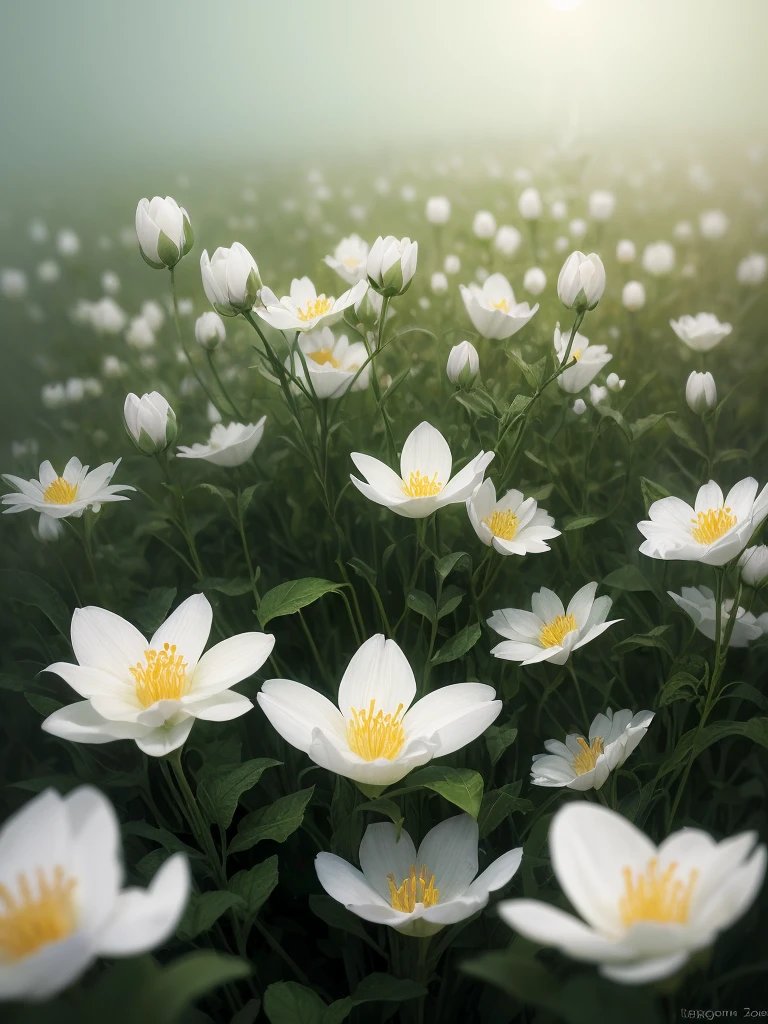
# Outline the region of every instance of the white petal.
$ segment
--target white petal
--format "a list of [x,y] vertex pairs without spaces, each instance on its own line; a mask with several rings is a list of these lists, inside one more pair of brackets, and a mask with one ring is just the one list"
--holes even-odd
[[359,858],[362,871],[369,885],[381,896],[385,903],[390,904],[388,874],[394,875],[396,889],[408,877],[413,866],[418,870],[421,862],[417,860],[416,850],[410,835],[403,829],[398,839],[395,824],[388,822],[377,822],[367,827],[360,846]]
[[186,599],[156,631],[149,644],[150,649],[160,650],[165,643],[177,646],[177,653],[182,655],[187,666],[187,671],[192,672],[196,667],[209,636],[212,623],[212,608],[205,595],[199,594]]
[[190,695],[195,699],[214,695],[253,675],[264,663],[272,652],[276,640],[272,634],[250,632],[236,635],[218,643],[203,655],[194,671]]
[[226,690],[220,693],[215,694],[199,702],[184,704],[184,709],[186,713],[202,720],[220,722],[232,720],[248,712],[253,706],[252,702],[242,694],[230,690]]
[[64,802],[72,833],[72,872],[81,881],[78,890],[80,926],[89,932],[100,926],[113,909],[118,896],[123,877],[119,824],[113,806],[105,796],[91,786],[80,786],[68,794]]
[[129,668],[143,661],[147,645],[146,640],[134,626],[119,616],[105,609],[91,606],[74,610],[71,632],[72,645],[75,656],[80,665],[101,670],[129,684],[134,684]]
[[388,902],[381,898],[371,886],[363,873],[341,858],[333,854],[322,852],[315,857],[315,867],[320,883],[330,896],[346,906],[353,904],[370,904],[387,906]]
[[433,477],[437,473],[437,481],[445,487],[451,477],[452,455],[447,442],[441,433],[425,420],[410,433],[403,447],[400,464],[402,478],[408,482],[411,473],[419,472],[423,476]]
[[429,831],[420,844],[416,859],[417,865],[426,865],[427,873],[435,875],[435,887],[440,890],[440,902],[450,901],[463,895],[476,875],[478,868],[478,841],[479,837],[477,821],[468,814],[460,814],[441,822]]
[[486,893],[497,890],[505,886],[517,872],[521,862],[523,851],[522,846],[503,854],[489,865],[470,885],[466,895],[473,895],[477,893]]
[[266,681],[257,697],[257,701],[272,725],[288,743],[308,754],[312,741],[313,731],[318,728],[326,730],[336,737],[338,742],[346,744],[346,733],[344,720],[338,709],[323,695],[303,684],[291,680],[272,679]]
[[686,950],[666,957],[641,960],[625,965],[603,965],[600,969],[600,974],[613,981],[626,984],[645,984],[666,978],[678,971],[687,961],[690,955]]
[[194,717],[187,717],[175,726],[162,725],[150,731],[143,736],[136,739],[137,746],[145,753],[150,756],[160,757],[164,756],[183,745],[187,738],[195,721]]
[[130,888],[122,892],[113,913],[96,939],[96,947],[99,954],[106,956],[130,956],[150,951],[165,942],[174,932],[188,900],[190,888],[190,872],[185,854],[177,853],[170,857],[157,872],[147,889]]
[[30,956],[9,964],[0,964],[0,1000],[24,999],[37,1002],[50,998],[66,988],[82,974],[94,959],[90,936],[83,932],[76,932],[64,940],[46,945]]
[[354,655],[345,672],[339,687],[339,708],[346,719],[351,718],[351,710],[369,709],[371,702],[375,701],[376,711],[381,710],[385,714],[395,714],[401,704],[403,711],[409,707],[416,693],[416,685],[414,675],[407,658],[394,640],[385,640],[383,635],[377,634],[365,642]]
[[499,902],[497,909],[500,917],[511,927],[530,940],[543,945],[553,946],[578,960],[593,962],[616,960],[626,960],[630,955],[624,948],[599,934],[572,915],[556,907],[536,900],[526,899],[516,899]]
[[138,723],[107,720],[96,711],[90,701],[86,700],[62,707],[46,718],[42,724],[43,731],[59,738],[75,742],[100,744],[122,739],[135,739],[144,735],[149,731],[146,726]]
[[448,754],[467,744],[479,735],[495,720],[501,709],[501,701],[495,700],[495,692],[492,687],[478,683],[460,683],[442,687],[422,697],[404,717],[403,726],[409,738],[420,736],[436,740],[440,755]]

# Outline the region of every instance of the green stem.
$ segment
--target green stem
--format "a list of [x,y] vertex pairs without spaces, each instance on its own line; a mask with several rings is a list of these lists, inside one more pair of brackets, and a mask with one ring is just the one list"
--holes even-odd
[[223,382],[213,359],[213,353],[206,348],[205,353],[209,368],[220,390],[229,404],[233,413],[238,419],[240,423],[244,423],[245,419],[232,398]]
[[[396,447],[390,421],[386,409],[382,404],[380,386],[375,366],[371,365],[371,382],[375,398],[385,429],[390,460],[393,464],[396,459]],[[380,351],[383,346],[383,338],[389,302],[389,296],[383,296],[382,301],[381,313],[379,319],[376,349]],[[373,355],[366,334],[363,333],[363,339],[369,358]]]
[[175,271],[175,267],[170,267],[170,273],[172,300],[175,326],[179,340],[186,357],[188,363],[201,388],[212,403],[223,416],[227,414],[220,406],[209,390],[203,378],[195,365],[182,332],[179,313]]

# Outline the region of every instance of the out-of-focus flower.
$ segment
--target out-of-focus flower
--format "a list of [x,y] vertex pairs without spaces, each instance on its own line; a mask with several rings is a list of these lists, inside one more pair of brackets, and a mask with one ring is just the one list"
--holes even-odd
[[626,264],[633,262],[636,257],[636,247],[634,242],[627,239],[622,239],[617,243],[616,252],[616,258],[619,263]]
[[151,201],[144,198],[139,201],[136,212],[135,224],[141,255],[150,266],[156,269],[173,268],[192,248],[194,239],[188,215],[185,209],[179,206],[173,198],[155,196]]
[[249,459],[263,436],[265,416],[254,424],[231,423],[226,426],[218,422],[212,426],[207,445],[197,443],[190,446],[179,446],[177,456],[179,458],[200,459],[223,467],[230,468],[241,465]]
[[474,382],[479,372],[479,356],[477,351],[470,341],[465,340],[452,347],[447,360],[446,373],[452,383],[469,389]]
[[694,230],[692,225],[689,221],[683,220],[677,223],[673,230],[673,237],[678,243],[685,244],[690,243],[694,237]]
[[745,286],[758,286],[762,284],[768,274],[768,256],[762,253],[753,253],[739,261],[736,274],[738,283]]
[[29,223],[28,232],[30,240],[36,244],[43,244],[48,240],[49,234],[48,227],[42,219],[37,218]]
[[44,406],[49,409],[55,409],[65,404],[67,400],[66,389],[62,383],[51,383],[53,384],[44,385],[41,391],[41,400]]
[[59,265],[53,260],[46,260],[38,265],[37,270],[38,279],[44,283],[48,284],[57,282],[60,279],[61,273]]
[[496,219],[490,211],[484,210],[480,210],[474,215],[472,226],[472,232],[478,239],[485,240],[491,239],[495,236],[497,229]]
[[558,236],[555,240],[554,245],[555,253],[561,254],[569,249],[571,244],[570,239],[566,236]]
[[557,288],[559,298],[567,308],[583,312],[594,309],[604,292],[606,281],[605,269],[599,256],[594,253],[588,255],[576,250],[568,257],[559,274]]
[[462,814],[441,822],[427,833],[417,851],[410,835],[389,822],[378,822],[367,826],[359,851],[360,871],[339,856],[324,851],[316,856],[315,866],[319,881],[328,894],[362,919],[391,927],[404,934],[422,937],[433,935],[447,925],[464,920],[484,908],[488,904],[489,893],[505,886],[517,871],[522,857],[522,847],[504,853],[478,876],[478,823],[469,814]]
[[119,334],[125,327],[127,319],[126,314],[113,298],[106,296],[90,305],[89,313],[91,326],[100,334],[114,335]]
[[110,379],[118,379],[125,373],[125,367],[118,357],[111,355],[106,355],[102,362],[102,373],[105,378]]
[[631,312],[636,312],[645,306],[646,296],[644,285],[640,282],[635,280],[627,282],[623,287],[622,292],[622,302],[625,308]]
[[274,728],[287,742],[308,754],[312,761],[332,772],[365,784],[386,786],[400,781],[414,768],[459,749],[476,739],[497,717],[502,707],[491,686],[473,682],[441,686],[414,703],[416,684],[411,666],[397,643],[377,634],[365,642],[351,659],[339,686],[338,708],[329,699],[308,686],[286,679],[267,679],[256,699]]
[[582,587],[572,598],[566,611],[558,595],[545,587],[532,595],[532,612],[509,608],[494,611],[487,624],[506,639],[490,651],[496,658],[519,662],[525,665],[546,661],[560,666],[567,662],[572,652],[590,642],[611,626],[622,620],[606,620],[612,605],[611,599],[606,596],[595,598],[598,583],[592,582]]
[[654,717],[654,712],[642,711],[634,714],[629,708],[614,712],[609,708],[605,714],[598,714],[591,724],[588,737],[569,733],[564,743],[553,739],[544,742],[547,753],[533,756],[531,779],[534,785],[552,788],[564,787],[581,792],[591,789],[600,790],[611,771],[623,765],[645,735]]
[[577,241],[581,240],[586,234],[588,230],[588,223],[582,218],[576,218],[569,223],[569,231],[572,238]]
[[517,304],[511,286],[505,276],[500,273],[495,273],[488,276],[481,287],[473,283],[468,286],[460,285],[460,291],[466,310],[475,329],[485,338],[501,340],[509,338],[526,325],[539,308],[538,303],[531,309],[527,302]]
[[711,480],[699,489],[693,507],[674,495],[654,501],[649,508],[649,520],[638,523],[638,528],[645,538],[639,550],[649,557],[670,560],[700,561],[706,564],[717,566],[724,565],[739,554],[746,545],[753,532],[768,514],[768,485],[757,495],[758,483],[753,477],[747,477],[732,487],[725,499],[719,485]]
[[608,399],[608,388],[593,384],[589,384],[589,389],[590,403],[596,408]]
[[138,316],[131,319],[125,334],[125,338],[128,345],[140,351],[144,351],[154,346],[156,342],[154,333],[149,323],[146,318],[142,316]]
[[215,350],[219,344],[225,340],[226,334],[225,326],[220,316],[212,311],[206,311],[196,319],[194,331],[196,340],[200,346],[209,351]]
[[74,404],[83,400],[86,393],[84,382],[82,378],[73,377],[68,379],[65,384],[65,393],[67,402]]
[[506,257],[512,257],[518,250],[522,242],[522,235],[515,227],[508,225],[501,225],[497,231],[494,240],[494,249],[502,255]]
[[642,263],[644,269],[653,276],[665,276],[671,272],[675,263],[675,250],[670,243],[663,241],[647,244],[643,252]]
[[279,299],[266,287],[262,289],[262,299],[266,305],[257,308],[256,312],[264,321],[279,330],[307,332],[336,322],[343,316],[344,310],[352,306],[361,299],[368,289],[366,281],[360,281],[347,291],[337,298],[317,294],[316,289],[310,278],[306,276],[300,279],[293,279],[291,283],[290,294]]
[[425,210],[425,215],[428,222],[434,225],[444,225],[449,222],[451,211],[451,205],[449,200],[443,196],[434,196],[427,199]]
[[543,292],[546,286],[547,280],[544,271],[539,267],[533,267],[528,269],[525,273],[523,281],[523,288],[532,295],[537,296]]
[[139,451],[146,455],[156,455],[166,450],[176,439],[178,430],[175,413],[165,398],[158,392],[146,393],[140,398],[132,392],[127,395],[124,405],[124,422],[126,430]]
[[485,470],[494,457],[494,453],[481,451],[451,479],[452,455],[447,442],[441,433],[427,422],[423,422],[409,434],[402,449],[399,475],[379,460],[364,454],[353,452],[351,457],[356,467],[366,478],[366,483],[351,475],[352,482],[364,496],[406,518],[423,518],[444,505],[464,502],[481,481]]
[[567,203],[561,199],[557,199],[550,204],[550,215],[553,221],[563,221],[567,216]]
[[206,418],[210,424],[220,423],[222,418],[220,413],[212,401],[208,401],[206,409]]
[[526,498],[519,490],[511,489],[501,498],[497,499],[495,487],[491,479],[485,479],[473,492],[467,500],[467,510],[471,524],[482,543],[493,548],[502,555],[515,555],[522,556],[529,553],[541,553],[551,550],[546,542],[560,535],[560,531],[554,529],[554,519],[545,510],[538,507],[535,498]]
[[702,212],[699,218],[699,229],[702,236],[709,240],[715,240],[720,238],[727,232],[730,222],[726,214],[722,210],[716,209]]
[[602,221],[607,221],[613,214],[616,203],[616,199],[614,194],[605,190],[594,190],[589,196],[588,203],[589,215],[593,220]]
[[601,974],[619,983],[642,984],[665,978],[680,970],[694,952],[711,947],[718,935],[746,912],[759,892],[765,873],[766,855],[764,846],[755,847],[756,833],[747,832],[718,843],[700,829],[685,828],[667,837],[658,848],[623,816],[604,807],[577,800],[558,810],[550,828],[549,841],[553,870],[569,901],[584,921],[557,907],[537,900],[517,899],[500,902],[497,912],[507,924],[538,945],[551,945],[577,960],[598,963]]
[[[591,345],[586,337],[577,332],[574,337],[568,361],[576,360],[575,364],[562,372],[557,378],[560,388],[570,394],[576,394],[588,386],[595,377],[613,357],[604,345]],[[554,331],[554,346],[558,362],[562,366],[570,338],[570,331],[561,333],[559,322]]]
[[147,300],[141,304],[140,314],[146,321],[149,325],[151,330],[156,333],[160,330],[165,320],[165,314],[161,305],[153,300]]
[[324,256],[324,262],[336,272],[346,283],[353,285],[367,277],[367,260],[369,252],[369,245],[358,235],[355,233],[342,239],[335,249],[333,255]]
[[71,229],[63,229],[58,232],[57,239],[57,250],[61,256],[70,257],[77,255],[81,249],[80,240],[77,234]]
[[119,276],[115,273],[111,271],[104,271],[101,276],[100,280],[101,286],[104,292],[111,295],[117,294],[120,290],[121,284]]
[[443,295],[447,293],[449,287],[446,275],[441,271],[436,271],[431,275],[430,284],[430,288],[433,294],[438,295]]
[[454,275],[460,272],[461,266],[461,262],[459,257],[453,254],[449,254],[445,258],[443,267],[446,274],[450,275]]
[[210,258],[206,249],[202,252],[200,263],[203,288],[208,299],[219,314],[227,316],[235,316],[241,313],[250,311],[261,299],[262,283],[257,264],[247,249],[240,242],[235,242],[230,248],[218,247]]
[[358,391],[369,387],[371,364],[367,364],[361,372],[357,373],[366,361],[368,354],[364,342],[350,343],[346,335],[336,338],[330,328],[326,327],[302,335],[299,340],[300,350],[304,357],[303,362],[299,352],[294,352],[293,358],[286,361],[286,366],[291,367],[295,376],[302,381],[306,380],[304,362],[308,371],[311,387],[319,399],[339,398],[348,390]]
[[742,581],[753,588],[761,585],[768,579],[768,546],[763,545],[746,548],[739,559],[738,565],[741,570]]
[[717,403],[717,393],[715,380],[710,372],[700,372],[692,371],[687,381],[685,394],[688,406],[695,413],[701,415],[710,410],[714,409]]
[[[715,640],[717,629],[717,605],[714,593],[709,587],[702,585],[698,587],[683,587],[680,595],[668,590],[668,594],[677,605],[690,616],[696,629],[710,640]],[[768,612],[758,617],[739,606],[737,609],[729,646],[742,648],[747,646],[750,642],[760,638],[768,629]],[[721,631],[724,638],[728,622],[733,610],[733,600],[727,599],[721,605]]]
[[179,852],[166,859],[147,889],[125,888],[119,823],[110,801],[92,786],[79,786],[63,797],[52,788],[44,790],[7,820],[0,831],[0,891],[4,910],[0,917],[0,1000],[40,1001],[56,995],[78,979],[99,956],[113,958],[147,953],[164,942],[174,933],[190,893],[190,875],[186,857]]
[[586,403],[582,398],[578,398],[574,401],[573,408],[573,412],[578,416],[582,415],[586,412],[587,408]]
[[0,291],[5,298],[10,299],[19,299],[25,297],[27,290],[27,277],[24,271],[11,268],[7,268],[0,271]]
[[370,285],[382,296],[391,297],[402,294],[408,289],[416,271],[418,255],[418,243],[406,237],[398,239],[393,236],[379,236],[374,243],[368,256],[367,267],[367,275]]
[[714,348],[726,337],[732,332],[732,326],[728,323],[721,323],[715,315],[710,313],[699,313],[694,316],[686,315],[682,316],[677,320],[670,320],[670,325],[677,336],[692,350],[700,352],[707,352]]
[[539,191],[534,187],[527,187],[521,194],[518,201],[518,209],[521,217],[527,221],[535,221],[542,217],[543,207]]
[[622,390],[626,384],[626,380],[619,378],[618,374],[614,373],[609,373],[606,378],[606,384],[609,390],[613,392],[618,392]]

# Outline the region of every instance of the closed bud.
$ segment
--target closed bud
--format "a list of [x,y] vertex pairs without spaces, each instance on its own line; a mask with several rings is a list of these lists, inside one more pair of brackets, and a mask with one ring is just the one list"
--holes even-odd
[[406,237],[398,240],[393,236],[378,236],[369,253],[367,263],[367,274],[370,285],[382,296],[391,297],[403,294],[410,285],[416,270],[418,254],[418,243]]
[[448,221],[450,217],[451,207],[450,201],[444,196],[434,196],[427,199],[425,212],[427,221],[432,224],[437,225],[445,225]]
[[163,198],[156,196],[150,201],[145,198],[140,200],[136,212],[136,232],[142,257],[154,269],[172,268],[191,250],[194,240],[188,214],[170,197]]
[[485,240],[493,238],[497,229],[495,216],[489,211],[485,210],[480,210],[475,215],[473,219],[472,228],[473,233],[478,239]]
[[156,391],[140,397],[131,392],[126,398],[124,406],[124,421],[127,432],[140,452],[146,455],[157,455],[164,451],[175,442],[178,431],[176,419],[174,412],[165,398]]
[[616,258],[619,263],[626,264],[633,262],[636,257],[636,248],[635,243],[627,239],[622,239],[617,243],[616,252]]
[[242,244],[235,242],[231,248],[218,247],[210,258],[206,250],[202,252],[200,264],[203,286],[208,299],[219,314],[226,316],[233,316],[250,311],[259,300],[262,287],[262,283],[257,264],[249,252]]
[[534,187],[530,187],[525,189],[519,198],[518,205],[519,213],[524,220],[531,221],[540,219],[543,211],[542,201],[538,190]]
[[611,192],[604,190],[595,190],[590,195],[588,200],[589,214],[593,220],[602,221],[607,221],[612,215],[614,211],[616,202],[615,196]]
[[645,289],[642,283],[638,281],[629,281],[624,286],[622,290],[622,302],[625,308],[634,313],[644,307],[646,298]]
[[219,315],[211,311],[206,311],[196,321],[194,330],[196,340],[200,346],[209,351],[215,350],[219,343],[224,341],[226,333],[224,324]]
[[713,409],[717,403],[717,392],[714,378],[710,372],[701,372],[693,371],[689,376],[686,386],[686,400],[689,407],[694,413],[701,415]]
[[558,280],[558,295],[566,307],[582,313],[595,308],[603,294],[606,282],[604,266],[598,255],[594,253],[586,255],[578,250],[569,256],[562,268]]
[[451,348],[446,367],[446,374],[452,383],[466,389],[471,388],[479,372],[479,358],[477,350],[470,342],[466,340]]
[[431,276],[430,285],[432,293],[436,295],[445,295],[449,289],[448,280],[445,274],[441,271],[436,271]]
[[748,585],[754,587],[760,586],[768,580],[768,546],[760,545],[747,548],[739,558],[738,565],[741,570],[742,580]]
[[523,288],[530,294],[537,296],[543,292],[546,286],[546,276],[543,270],[539,267],[532,267],[527,270],[524,276],[523,283]]

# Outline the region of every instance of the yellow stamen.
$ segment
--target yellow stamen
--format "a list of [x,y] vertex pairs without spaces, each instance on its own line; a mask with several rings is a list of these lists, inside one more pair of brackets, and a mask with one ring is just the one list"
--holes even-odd
[[333,300],[322,295],[307,303],[305,307],[299,307],[297,310],[297,316],[302,322],[307,322],[330,311],[333,304]]
[[69,482],[62,477],[59,477],[44,490],[43,499],[46,503],[59,504],[69,504],[75,501],[77,496],[77,486]]
[[148,707],[158,701],[179,699],[188,692],[189,684],[186,673],[187,665],[183,660],[183,655],[176,653],[176,646],[165,643],[162,651],[151,649],[144,652],[146,664],[137,663],[130,671],[134,678],[137,698],[144,707]]
[[583,737],[577,737],[577,743],[582,747],[582,752],[574,756],[573,761],[573,767],[577,775],[582,775],[596,767],[597,759],[604,751],[602,738],[596,737],[589,745]]
[[307,353],[307,357],[313,360],[316,364],[321,365],[329,364],[334,368],[338,368],[340,365],[339,361],[334,357],[333,352],[330,348],[325,347]]
[[348,256],[343,258],[342,262],[347,268],[352,269],[360,265],[360,259],[352,256]]
[[76,879],[66,877],[63,867],[56,865],[51,882],[42,868],[36,871],[37,893],[24,873],[19,874],[17,880],[17,896],[6,885],[0,884],[0,961],[16,961],[29,956],[45,945],[59,941],[73,933],[77,926],[77,910],[74,898]]
[[382,710],[375,712],[375,699],[371,699],[369,708],[358,710],[351,708],[352,720],[347,722],[347,738],[350,749],[365,761],[373,761],[379,758],[394,760],[405,742],[405,732],[402,725],[401,716],[404,705],[400,702],[395,713],[385,715]]
[[509,313],[509,306],[507,298],[503,298],[499,301],[490,303],[491,307],[495,309],[500,310],[506,313]]
[[518,517],[510,510],[502,511],[498,510],[494,510],[490,517],[485,518],[481,521],[488,526],[494,536],[498,537],[505,540],[512,540],[517,532],[518,522]]
[[578,348],[571,352],[570,358],[571,358],[577,361],[581,358],[582,353],[582,349]]
[[403,478],[403,488],[404,492],[407,496],[412,498],[437,495],[443,488],[443,484],[437,481],[437,471],[430,477],[421,474],[419,470],[410,472],[408,482]]
[[638,873],[634,879],[631,867],[624,867],[622,871],[625,883],[625,892],[619,902],[619,912],[625,927],[639,921],[685,924],[688,920],[691,899],[698,874],[696,869],[690,871],[687,883],[675,878],[678,863],[672,862],[660,876],[657,872],[658,858],[651,858],[644,874]]
[[390,872],[388,879],[392,908],[403,913],[410,913],[414,911],[416,903],[420,903],[426,908],[436,905],[439,899],[439,890],[434,887],[434,874],[427,875],[426,865],[422,865],[418,875],[416,866],[412,864],[409,876],[397,887],[395,875]]
[[732,514],[730,507],[721,507],[717,509],[710,509],[705,512],[698,512],[695,518],[690,520],[693,526],[692,533],[693,538],[700,544],[710,544],[719,539],[737,523],[737,517]]
[[542,628],[539,636],[539,640],[543,647],[561,646],[566,634],[576,629],[577,625],[575,618],[572,614],[557,617]]

